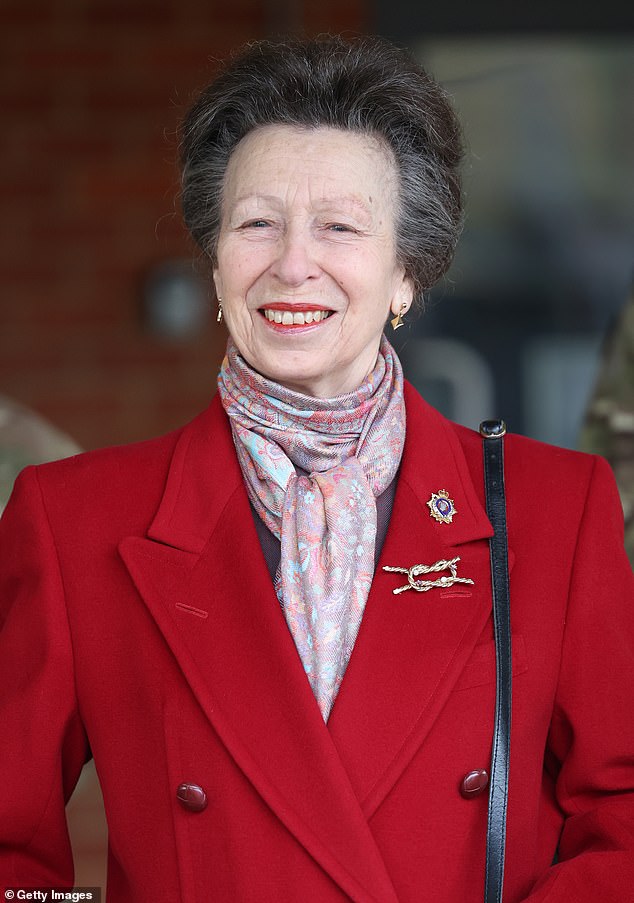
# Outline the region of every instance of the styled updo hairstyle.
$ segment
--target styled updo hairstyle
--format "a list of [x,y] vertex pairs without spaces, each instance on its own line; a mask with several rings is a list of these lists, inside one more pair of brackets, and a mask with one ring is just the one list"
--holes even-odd
[[462,157],[461,129],[445,92],[425,70],[400,49],[380,38],[363,38],[348,42],[336,36],[316,39],[253,43],[237,54],[199,96],[181,126],[182,207],[186,225],[201,248],[214,262],[221,220],[223,182],[229,158],[240,141],[252,130],[265,125],[282,124],[306,128],[333,127],[375,137],[390,149],[399,173],[399,196],[396,200],[396,245],[398,259],[413,282],[417,299],[448,270],[463,222],[459,167]]

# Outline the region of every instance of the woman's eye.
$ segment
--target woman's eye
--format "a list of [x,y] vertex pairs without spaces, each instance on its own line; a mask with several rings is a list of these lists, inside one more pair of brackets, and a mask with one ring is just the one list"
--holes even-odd
[[345,224],[339,223],[332,223],[327,226],[328,230],[330,231],[346,233],[356,231],[350,226]]
[[251,220],[243,224],[243,228],[264,228],[270,225],[268,221],[262,220]]

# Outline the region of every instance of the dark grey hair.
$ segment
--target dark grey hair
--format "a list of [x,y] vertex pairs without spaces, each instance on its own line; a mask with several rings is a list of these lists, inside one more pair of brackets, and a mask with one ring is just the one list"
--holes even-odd
[[282,124],[308,128],[333,127],[374,136],[391,150],[399,177],[399,196],[396,200],[396,252],[419,297],[445,273],[451,261],[462,225],[462,204],[459,169],[462,156],[461,129],[443,88],[402,50],[379,38],[362,38],[349,42],[335,36],[309,40],[296,40],[280,43],[264,41],[250,44],[233,58],[198,98],[182,123],[180,137],[182,176],[182,208],[186,224],[201,249],[215,260],[221,217],[223,183],[228,161],[237,144],[252,130],[265,125]]

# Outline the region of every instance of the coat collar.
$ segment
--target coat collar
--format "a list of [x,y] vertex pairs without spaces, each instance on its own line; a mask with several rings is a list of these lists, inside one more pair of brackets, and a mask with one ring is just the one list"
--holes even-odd
[[[278,603],[257,538],[227,419],[216,396],[209,409],[184,429],[173,456],[162,502],[145,538],[123,539],[119,549],[138,589],[211,723],[235,760],[279,818],[351,898],[360,901],[396,901],[396,895],[368,824],[368,816],[376,809],[426,737],[481,632],[490,612],[488,538],[492,533],[454,427],[406,385],[407,433],[393,513],[356,645],[329,723],[324,725]],[[384,564],[408,567],[460,555],[459,575],[472,578],[475,586],[393,596],[401,577],[381,571]],[[427,499],[441,488],[449,491],[457,511],[452,524],[437,524],[430,516]]]
[[[147,534],[150,539],[196,554],[202,552],[228,499],[242,486],[242,477],[233,446],[230,427],[221,405],[219,397],[215,396],[210,406],[184,429],[173,456],[162,502]],[[431,494],[441,488],[450,488],[459,516],[452,525],[435,524],[435,532],[439,542],[449,546],[492,535],[492,529],[472,481],[464,454],[453,425],[422,399],[406,381],[405,394],[407,421],[406,440],[399,477],[408,483],[420,503],[425,505]]]

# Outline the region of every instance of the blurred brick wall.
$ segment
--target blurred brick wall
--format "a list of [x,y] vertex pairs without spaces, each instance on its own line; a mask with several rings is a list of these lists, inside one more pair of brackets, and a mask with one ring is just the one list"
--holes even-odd
[[323,31],[365,31],[367,0],[163,0],[3,0],[0,9],[0,106],[3,126],[0,141],[0,391],[34,408],[87,448],[128,441],[161,433],[185,421],[208,403],[225,337],[212,321],[196,340],[172,344],[146,333],[141,317],[140,302],[145,275],[153,265],[172,258],[191,258],[195,253],[178,217],[175,128],[194,92],[213,75],[213,61],[247,40],[300,28],[310,35]]

